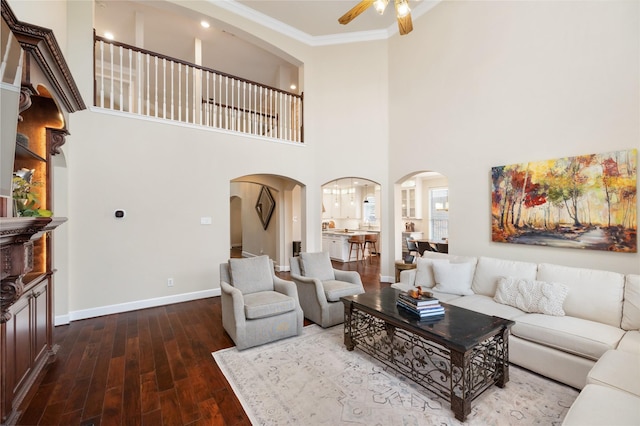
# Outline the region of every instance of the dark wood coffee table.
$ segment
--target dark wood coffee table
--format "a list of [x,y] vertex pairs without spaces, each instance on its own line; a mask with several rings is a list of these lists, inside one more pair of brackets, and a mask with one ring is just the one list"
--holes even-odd
[[513,321],[487,315],[443,303],[445,310],[444,318],[435,321],[423,320],[396,305],[397,298],[400,291],[389,287],[376,291],[341,298],[345,306],[344,343],[349,351],[357,347],[419,384],[436,395],[449,401],[456,418],[463,422],[471,410],[471,401],[494,384],[503,387],[509,381],[508,338]]

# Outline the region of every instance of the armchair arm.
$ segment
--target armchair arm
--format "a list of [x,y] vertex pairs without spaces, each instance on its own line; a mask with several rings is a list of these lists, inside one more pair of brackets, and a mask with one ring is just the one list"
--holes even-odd
[[275,291],[286,295],[293,298],[298,302],[298,294],[296,286],[294,282],[285,280],[276,276],[273,276],[274,286]]
[[244,299],[241,291],[224,281],[220,281],[221,291],[221,299],[223,306],[223,314],[229,313],[234,319],[235,324],[239,325],[245,322],[244,305]]
[[319,279],[291,274],[291,278],[296,285],[299,297],[301,299],[318,301],[322,308],[328,304],[322,283]]
[[346,282],[363,287],[360,274],[356,271],[346,271],[334,269],[335,277],[336,280]]
[[416,273],[416,269],[410,269],[408,270],[402,270],[400,273],[400,283],[401,283],[414,287],[415,283]]

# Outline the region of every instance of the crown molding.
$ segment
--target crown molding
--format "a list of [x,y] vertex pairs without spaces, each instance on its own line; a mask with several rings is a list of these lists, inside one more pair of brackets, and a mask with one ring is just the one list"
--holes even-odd
[[[211,3],[223,9],[298,41],[311,46],[322,46],[342,44],[367,41],[384,40],[398,33],[398,28],[395,23],[386,29],[367,31],[353,32],[320,36],[313,36],[242,4],[234,0],[207,0]],[[411,13],[412,19],[416,19],[430,10],[443,0],[422,0],[424,1],[414,8]]]

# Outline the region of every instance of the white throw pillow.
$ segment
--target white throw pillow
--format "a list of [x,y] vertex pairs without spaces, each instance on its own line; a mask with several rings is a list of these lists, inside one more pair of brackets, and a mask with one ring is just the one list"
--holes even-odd
[[498,281],[498,285],[494,300],[499,303],[515,307],[523,311],[531,313],[539,313],[557,316],[564,316],[563,304],[569,290],[568,286],[558,283],[552,283],[541,281],[511,277],[501,277]]
[[473,295],[471,288],[472,281],[471,276],[473,264],[467,262],[463,263],[451,263],[447,260],[432,260],[432,267],[436,284],[434,290],[439,292],[460,295]]
[[433,259],[419,257],[416,261],[416,273],[415,277],[414,286],[419,286],[431,288],[435,285],[435,282],[432,265]]

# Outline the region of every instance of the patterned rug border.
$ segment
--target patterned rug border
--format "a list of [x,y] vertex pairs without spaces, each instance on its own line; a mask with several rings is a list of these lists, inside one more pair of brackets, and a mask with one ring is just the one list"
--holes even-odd
[[[511,364],[511,379],[505,388],[494,387],[487,390],[472,404],[472,411],[464,424],[529,425],[560,425],[570,406],[578,395],[578,391],[570,387]],[[257,372],[256,387],[247,385],[247,377],[252,369],[237,368],[238,362],[250,361],[252,366],[261,364],[281,345],[291,347],[292,342],[297,341],[293,347],[302,344],[313,344],[301,342],[308,339],[325,338],[318,335],[325,333],[332,348],[342,335],[343,326],[339,325],[326,329],[313,324],[303,328],[302,335],[281,340],[241,351],[233,347],[212,352],[212,357],[224,375],[252,424],[299,424],[302,416],[296,417],[296,404],[292,405],[288,404],[291,399],[286,399],[287,405],[282,404],[284,394],[271,393],[273,383],[265,382],[262,372]],[[420,386],[410,381],[362,351],[356,350],[347,354],[357,354],[363,363],[370,364],[373,370],[383,371],[396,384],[407,381],[409,385],[400,383],[402,390],[401,398],[410,398],[400,405],[410,401],[428,404],[428,409],[419,413],[423,421],[413,424],[462,425],[451,413],[449,403],[438,398]],[[355,411],[346,413],[348,418],[339,418],[330,424],[369,424],[358,421],[362,407],[354,405]],[[421,419],[401,409],[405,424],[408,418],[410,424]],[[391,409],[398,416],[397,398]],[[413,397],[406,392],[408,387],[414,387]],[[238,354],[242,359],[233,361],[228,358]],[[261,400],[270,402],[266,412]],[[316,424],[307,419],[305,424]],[[319,423],[328,424],[325,419]],[[366,393],[371,389],[363,388]],[[313,395],[308,400],[315,400]],[[259,397],[267,395],[266,399]],[[280,420],[273,420],[279,416]]]
[[[228,364],[219,362],[219,357],[223,354],[230,351],[241,353],[234,347],[219,350],[212,353],[213,358],[229,383],[234,393],[238,399],[252,424],[258,424],[258,421],[251,404],[247,401],[239,388],[239,384],[236,383],[229,380],[229,377],[233,375]],[[301,335],[288,338],[273,342],[257,347],[245,349],[245,351],[257,350],[259,349],[263,350],[269,347],[280,344],[288,340],[306,338],[313,336],[326,330],[315,324],[312,324],[304,327]],[[337,327],[342,327],[342,325],[338,325]]]

